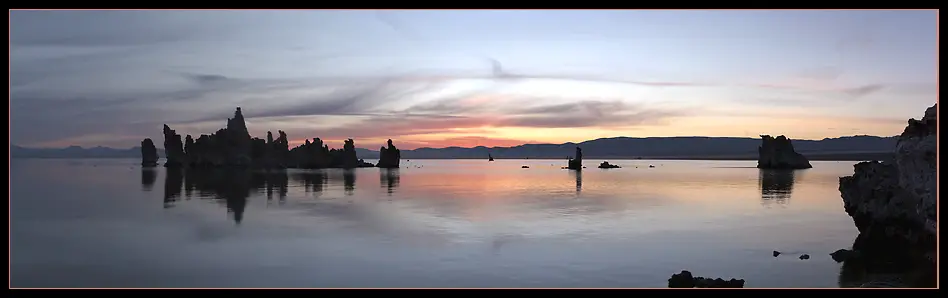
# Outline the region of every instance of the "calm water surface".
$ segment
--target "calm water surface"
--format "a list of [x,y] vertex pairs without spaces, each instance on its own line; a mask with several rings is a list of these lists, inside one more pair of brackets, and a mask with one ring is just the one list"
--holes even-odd
[[[582,174],[560,169],[563,160],[402,160],[402,169],[290,170],[266,174],[232,170],[182,173],[161,168],[142,170],[137,160],[12,160],[12,258],[12,287],[666,287],[670,275],[686,269],[700,276],[746,279],[746,287],[837,287],[841,268],[827,254],[851,245],[858,232],[842,209],[837,177],[851,174],[853,162],[813,162],[813,169],[791,172],[770,172],[754,169],[755,161],[687,161],[611,160],[624,168],[604,170],[595,168],[600,160],[587,160]],[[803,252],[812,255],[808,261],[797,259]],[[772,250],[785,252],[779,258],[772,257]]]

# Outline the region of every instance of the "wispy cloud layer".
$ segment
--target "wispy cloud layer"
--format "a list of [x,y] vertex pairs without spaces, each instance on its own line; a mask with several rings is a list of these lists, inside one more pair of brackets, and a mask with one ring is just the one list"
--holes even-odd
[[[751,125],[793,131],[811,138],[840,135],[859,125],[869,134],[892,134],[904,121],[935,100],[935,16],[927,12],[839,12],[835,19],[812,13],[580,12],[511,12],[231,11],[12,11],[11,16],[11,133],[14,144],[51,146],[80,145],[134,146],[143,137],[160,138],[161,124],[167,123],[186,134],[210,133],[222,126],[237,105],[243,107],[252,133],[261,137],[268,130],[285,130],[295,139],[318,137],[334,141],[350,138],[365,139],[367,148],[393,137],[408,146],[447,146],[452,144],[507,145],[524,142],[561,142],[616,135],[745,135]],[[832,123],[833,130],[789,124],[791,120]],[[575,27],[563,27],[563,18],[572,18]],[[827,119],[854,119],[851,124]]]

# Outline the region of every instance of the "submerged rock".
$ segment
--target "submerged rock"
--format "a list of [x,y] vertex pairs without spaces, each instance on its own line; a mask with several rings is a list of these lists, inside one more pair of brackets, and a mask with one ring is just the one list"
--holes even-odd
[[811,257],[807,254],[803,254],[798,258],[801,260],[807,260]]
[[812,167],[807,158],[795,151],[791,142],[788,138],[782,135],[775,138],[768,135],[761,135],[762,141],[762,145],[758,148],[759,155],[757,168],[770,169],[806,169]]
[[904,132],[899,136],[894,163],[872,161],[855,164],[853,176],[841,177],[839,188],[846,213],[852,217],[856,227],[865,239],[874,239],[880,242],[894,241],[910,246],[920,246],[934,251],[935,247],[937,221],[936,217],[937,167],[936,159],[937,147],[937,126],[936,105],[927,109],[922,120],[910,119]]
[[158,161],[159,157],[155,146],[153,142],[150,138],[145,138],[141,143],[142,167],[154,167],[158,165]]
[[719,278],[714,279],[702,277],[694,277],[691,272],[684,270],[677,274],[673,274],[668,280],[668,288],[743,288],[745,283],[744,279],[734,279],[726,280]]

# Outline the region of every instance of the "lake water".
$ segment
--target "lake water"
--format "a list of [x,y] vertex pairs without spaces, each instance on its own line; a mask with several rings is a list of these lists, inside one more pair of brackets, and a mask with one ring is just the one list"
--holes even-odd
[[[813,162],[813,169],[790,172],[759,171],[753,161],[609,160],[623,169],[596,169],[600,160],[585,160],[586,169],[581,173],[561,169],[565,160],[402,160],[402,169],[290,170],[267,174],[235,171],[181,173],[161,168],[142,170],[137,159],[104,160],[13,160],[11,166],[11,278],[13,287],[666,287],[670,275],[687,269],[698,276],[746,279],[746,287],[838,287],[841,266],[827,254],[851,245],[858,232],[842,207],[837,177],[851,174],[853,162]],[[808,261],[797,258],[803,252],[812,256]],[[785,253],[775,259],[773,250]]]

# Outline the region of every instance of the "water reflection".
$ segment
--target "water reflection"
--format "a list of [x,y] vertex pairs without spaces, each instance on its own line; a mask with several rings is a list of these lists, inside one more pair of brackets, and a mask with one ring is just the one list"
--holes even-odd
[[862,287],[898,287],[931,288],[936,287],[937,278],[936,273],[936,264],[928,259],[924,252],[916,250],[911,246],[889,241],[867,240],[861,235],[853,242],[853,249],[861,252],[843,261],[838,278],[838,285],[843,288]]
[[266,186],[267,201],[269,202],[273,200],[274,190],[278,196],[278,201],[280,205],[284,204],[286,201],[286,197],[288,193],[288,176],[285,171],[283,172],[279,172],[270,179],[269,182],[265,182]]
[[391,168],[389,169],[380,169],[380,184],[382,187],[386,187],[388,195],[393,195],[395,188],[397,188],[400,181],[399,168]]
[[322,170],[306,170],[292,173],[291,177],[295,180],[302,184],[305,193],[314,195],[318,197],[323,191],[328,182],[328,176]]
[[178,200],[181,196],[182,190],[184,183],[183,181],[184,175],[183,171],[179,170],[170,169],[166,171],[166,178],[164,182],[164,191],[163,204],[164,208],[170,208],[174,206],[174,202]]
[[194,196],[200,198],[216,200],[223,203],[229,213],[233,214],[234,221],[239,224],[242,220],[248,197],[257,192],[266,191],[268,196],[268,200],[272,200],[274,192],[278,195],[281,202],[285,201],[288,188],[288,179],[286,171],[264,172],[229,169],[167,169],[165,179],[164,207],[169,208],[174,206],[184,190],[185,197],[189,199]]
[[343,175],[344,187],[346,195],[350,196],[354,194],[355,176],[354,169],[346,169],[344,170],[343,171]]
[[785,205],[789,203],[795,179],[793,170],[769,170],[761,169],[759,172],[759,185],[761,193],[761,203],[766,206],[775,203],[779,205]]
[[141,177],[142,189],[145,191],[151,191],[153,188],[157,180],[157,171],[153,168],[141,168]]
[[582,188],[582,175],[581,171],[569,171],[572,176],[573,174],[575,181],[575,185],[576,191],[577,193],[581,192]]

